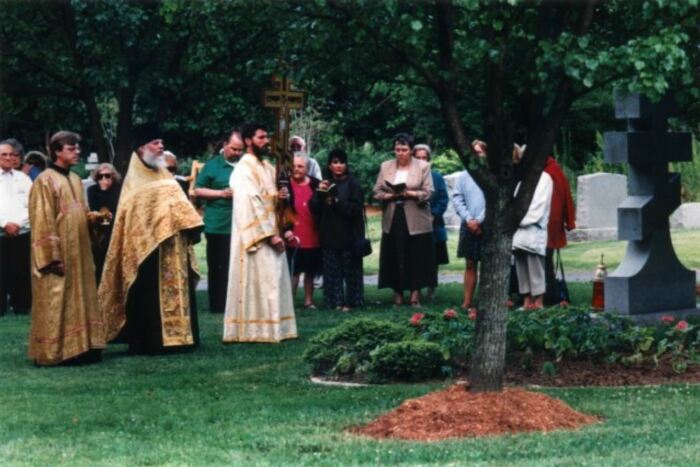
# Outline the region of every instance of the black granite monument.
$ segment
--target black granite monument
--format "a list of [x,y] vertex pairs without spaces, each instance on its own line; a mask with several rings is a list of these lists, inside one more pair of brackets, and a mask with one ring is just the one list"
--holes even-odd
[[627,120],[628,129],[624,132],[609,132],[604,135],[604,151],[606,163],[629,163],[628,196],[618,208],[618,239],[628,241],[626,253],[619,267],[605,279],[605,310],[630,315],[638,321],[655,321],[659,314],[673,314],[683,316],[696,313],[695,272],[684,267],[677,258],[670,237],[669,217],[680,204],[680,174],[669,172],[668,163],[674,161],[692,161],[692,137],[690,133],[672,133],[667,131],[667,120],[674,110],[674,99],[668,95],[655,104],[639,94],[615,94],[615,118]]

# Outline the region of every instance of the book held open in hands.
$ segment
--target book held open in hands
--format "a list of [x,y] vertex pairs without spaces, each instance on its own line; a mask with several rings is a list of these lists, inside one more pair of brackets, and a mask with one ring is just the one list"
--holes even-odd
[[395,193],[398,194],[403,192],[407,189],[406,183],[393,184],[389,181],[385,181],[385,185]]

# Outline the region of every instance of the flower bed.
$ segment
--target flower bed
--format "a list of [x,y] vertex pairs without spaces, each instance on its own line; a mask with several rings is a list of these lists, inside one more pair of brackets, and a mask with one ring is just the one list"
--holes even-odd
[[[668,316],[663,318],[657,327],[640,327],[628,318],[613,314],[593,314],[585,310],[563,305],[542,310],[513,311],[509,315],[507,341],[508,365],[541,372],[553,378],[560,367],[571,362],[590,362],[634,368],[657,368],[661,362],[679,375],[700,364],[700,326]],[[467,370],[474,345],[474,331],[478,311],[474,309],[466,312],[448,309],[441,312],[431,311],[416,313],[402,323],[365,318],[347,321],[312,338],[304,357],[311,366],[314,375],[368,382],[417,381],[464,374]]]

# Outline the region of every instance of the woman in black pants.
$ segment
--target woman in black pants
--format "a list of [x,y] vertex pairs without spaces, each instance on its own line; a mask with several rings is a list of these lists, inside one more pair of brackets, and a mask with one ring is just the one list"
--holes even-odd
[[319,185],[311,200],[311,208],[319,222],[319,231],[323,259],[324,303],[326,307],[346,311],[363,305],[363,268],[362,257],[354,254],[353,247],[358,240],[364,237],[363,194],[359,182],[349,172],[346,153],[339,148],[329,152],[327,166],[328,176]]

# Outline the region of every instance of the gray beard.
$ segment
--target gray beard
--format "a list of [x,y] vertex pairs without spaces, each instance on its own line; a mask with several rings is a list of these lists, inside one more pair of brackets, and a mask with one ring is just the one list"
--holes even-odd
[[150,167],[156,169],[162,169],[166,168],[166,164],[164,156],[149,151],[149,150],[145,149],[143,153],[142,159],[145,164]]

